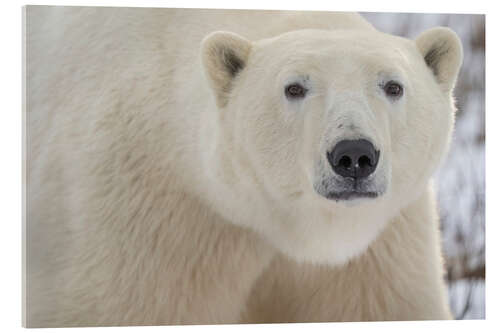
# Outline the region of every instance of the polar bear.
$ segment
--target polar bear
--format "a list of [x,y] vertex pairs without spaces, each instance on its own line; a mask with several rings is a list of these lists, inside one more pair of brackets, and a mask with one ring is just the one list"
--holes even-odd
[[462,47],[457,35],[447,28],[433,28],[410,40],[379,32],[356,13],[160,9],[47,7],[26,7],[26,39],[26,272],[24,324],[30,327],[333,321],[451,319],[447,301],[435,200],[430,179],[448,149],[455,114],[452,93],[462,59]]

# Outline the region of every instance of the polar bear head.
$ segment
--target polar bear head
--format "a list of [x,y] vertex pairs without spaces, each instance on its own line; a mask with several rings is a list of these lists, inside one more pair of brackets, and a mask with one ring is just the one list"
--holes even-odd
[[251,227],[261,233],[279,250],[299,260],[339,264],[364,251],[388,222],[403,208],[421,195],[447,149],[454,120],[454,107],[452,93],[462,60],[462,46],[456,34],[447,28],[434,28],[421,34],[414,41],[370,30],[301,30],[289,32],[273,38],[253,42],[231,32],[215,32],[206,37],[202,44],[202,61],[217,110],[214,148],[209,154],[214,163],[210,166],[218,171],[211,175],[220,185],[218,193],[226,193],[222,210],[234,223]]

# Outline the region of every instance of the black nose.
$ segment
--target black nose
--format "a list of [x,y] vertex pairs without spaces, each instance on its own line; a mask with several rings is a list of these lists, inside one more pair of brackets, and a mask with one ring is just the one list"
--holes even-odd
[[379,151],[376,151],[372,143],[364,139],[358,140],[344,140],[339,142],[332,151],[327,153],[327,158],[335,173],[344,177],[348,177],[356,179],[360,179],[368,176],[374,172],[378,163],[379,155]]

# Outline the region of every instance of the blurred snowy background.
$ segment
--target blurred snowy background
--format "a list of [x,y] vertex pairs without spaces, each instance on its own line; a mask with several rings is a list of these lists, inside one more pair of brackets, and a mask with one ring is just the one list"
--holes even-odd
[[455,96],[458,110],[453,141],[448,157],[434,177],[437,188],[441,221],[442,238],[446,264],[447,277],[449,288],[449,298],[452,310],[457,319],[485,319],[485,313],[485,19],[485,15],[444,14],[369,13],[361,14],[380,31],[413,39],[422,31],[437,26],[448,26],[460,36],[464,50],[464,61],[455,91]]

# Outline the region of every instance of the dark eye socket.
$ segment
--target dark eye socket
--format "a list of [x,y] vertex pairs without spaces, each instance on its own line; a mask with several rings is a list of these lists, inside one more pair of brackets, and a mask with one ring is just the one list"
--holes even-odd
[[293,83],[291,84],[286,86],[285,89],[285,95],[290,99],[297,99],[305,97],[306,93],[307,93],[307,89],[300,84],[298,83]]
[[403,89],[402,85],[395,81],[388,81],[383,88],[386,95],[393,98],[398,98],[402,96],[403,94]]

